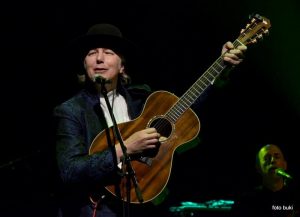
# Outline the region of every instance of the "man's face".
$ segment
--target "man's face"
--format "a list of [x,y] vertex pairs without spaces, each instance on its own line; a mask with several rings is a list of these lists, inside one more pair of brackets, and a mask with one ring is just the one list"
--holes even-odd
[[283,155],[282,151],[275,145],[270,144],[265,146],[259,151],[258,156],[259,163],[258,168],[260,170],[259,172],[264,176],[270,176],[274,177],[276,176],[275,171],[276,168],[281,168],[285,170],[287,168],[287,164]]
[[94,80],[96,74],[98,74],[105,78],[113,81],[113,83],[117,81],[118,74],[123,72],[124,68],[123,63],[122,65],[122,60],[119,55],[116,54],[113,50],[105,48],[94,48],[96,49],[91,49],[86,56],[84,60],[84,66],[86,70],[88,77],[92,80]]

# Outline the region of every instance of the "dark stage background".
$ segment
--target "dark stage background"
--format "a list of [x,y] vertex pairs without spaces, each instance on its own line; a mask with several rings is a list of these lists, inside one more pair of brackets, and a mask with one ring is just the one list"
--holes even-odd
[[69,40],[85,32],[90,25],[102,22],[108,22],[119,26],[125,36],[140,47],[141,56],[137,66],[131,71],[135,83],[147,83],[155,90],[167,90],[179,96],[208,68],[219,55],[224,42],[236,39],[240,31],[247,23],[249,14],[258,13],[269,18],[272,24],[269,35],[261,42],[249,47],[245,61],[232,72],[229,83],[222,88],[210,93],[202,108],[200,117],[201,123],[200,143],[195,147],[175,156],[168,187],[169,195],[159,209],[166,211],[171,206],[179,205],[183,201],[203,202],[218,199],[232,199],[234,194],[245,188],[255,185],[259,181],[254,168],[254,156],[260,144],[271,143],[281,144],[286,152],[289,163],[289,170],[295,177],[299,176],[298,168],[299,160],[297,149],[299,144],[300,96],[299,38],[300,34],[299,17],[299,3],[295,0],[278,1],[264,0],[256,0],[249,2],[215,0],[211,1],[197,1],[189,0],[177,2],[173,1],[98,1],[94,0],[76,1],[11,1],[1,8],[1,50],[2,54],[1,75],[1,151],[0,163],[1,185],[1,216],[55,216],[56,207],[55,198],[56,181],[53,154],[52,110],[54,106],[68,98],[78,89],[74,72],[66,67],[66,58],[72,54],[62,49]]

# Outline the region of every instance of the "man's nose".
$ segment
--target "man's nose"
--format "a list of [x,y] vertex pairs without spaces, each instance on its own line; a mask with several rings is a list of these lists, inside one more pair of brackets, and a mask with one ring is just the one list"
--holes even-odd
[[97,54],[96,59],[97,63],[103,62],[104,60],[104,56],[102,51],[99,51]]
[[273,155],[271,158],[271,163],[277,162],[276,161],[276,159]]

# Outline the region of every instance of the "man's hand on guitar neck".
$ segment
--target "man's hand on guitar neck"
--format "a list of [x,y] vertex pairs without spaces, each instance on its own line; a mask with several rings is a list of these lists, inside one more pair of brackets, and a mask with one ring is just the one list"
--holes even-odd
[[234,48],[234,46],[232,42],[228,41],[223,45],[222,50],[223,60],[227,63],[233,65],[237,65],[241,63],[243,61],[244,57],[244,53],[245,53],[247,49],[248,48],[244,45],[237,46],[237,48]]

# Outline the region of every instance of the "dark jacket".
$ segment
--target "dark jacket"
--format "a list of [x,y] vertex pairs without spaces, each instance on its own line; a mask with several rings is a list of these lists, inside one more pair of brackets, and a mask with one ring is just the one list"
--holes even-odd
[[[73,97],[55,108],[54,113],[56,132],[56,154],[59,173],[62,183],[59,195],[60,207],[60,216],[66,217],[70,216],[75,217],[92,217],[92,204],[89,199],[92,194],[102,194],[103,186],[104,182],[117,178],[115,171],[115,167],[111,151],[107,150],[100,153],[89,155],[89,149],[95,137],[107,127],[105,119],[100,107],[99,96],[86,87]],[[117,91],[125,97],[128,107],[129,114],[132,119],[136,118],[141,112],[145,101],[151,92],[146,85],[135,87],[124,87],[120,85]],[[106,201],[103,201],[96,216],[115,216],[120,207],[114,207],[107,205]]]

